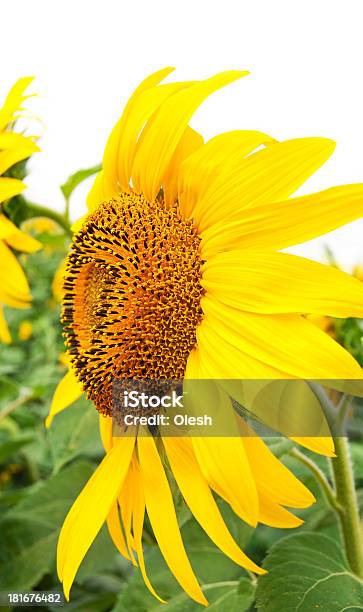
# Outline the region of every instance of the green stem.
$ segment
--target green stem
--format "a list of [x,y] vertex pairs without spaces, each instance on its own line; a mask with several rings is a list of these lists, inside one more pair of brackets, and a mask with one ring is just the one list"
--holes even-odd
[[4,419],[15,410],[22,405],[32,399],[32,394],[28,394],[21,395],[16,399],[11,402],[0,411],[0,422]]
[[44,216],[49,218],[55,221],[58,225],[64,229],[67,234],[72,235],[70,224],[68,220],[65,216],[47,207],[26,201],[27,217],[30,218],[37,216]]
[[334,436],[336,457],[331,459],[331,463],[336,495],[337,500],[340,508],[337,512],[339,519],[340,527],[347,557],[352,570],[358,577],[363,578],[363,545],[358,506],[358,502],[356,493],[353,470],[348,440],[346,436]]
[[299,450],[295,448],[290,451],[290,455],[297,459],[307,467],[313,474],[326,498],[327,501],[332,508],[338,512],[342,509],[341,508],[334,491],[324,473],[315,463],[315,462]]

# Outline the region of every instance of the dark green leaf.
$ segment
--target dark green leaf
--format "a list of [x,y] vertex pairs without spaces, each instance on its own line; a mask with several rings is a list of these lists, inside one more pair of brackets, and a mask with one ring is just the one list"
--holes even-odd
[[339,542],[321,534],[304,532],[291,535],[278,542],[270,549],[263,567],[269,571],[266,575],[259,578],[257,592],[257,607],[264,612],[279,612],[283,610],[287,612],[310,612],[315,609],[330,612],[338,612],[349,609],[355,610],[363,608],[363,582],[352,574]]
[[68,509],[76,498],[82,487],[93,471],[92,463],[82,461],[71,466],[43,483],[39,483],[28,496],[3,515],[0,521],[0,590],[24,590],[32,588],[53,566],[55,561],[56,542],[60,527]]

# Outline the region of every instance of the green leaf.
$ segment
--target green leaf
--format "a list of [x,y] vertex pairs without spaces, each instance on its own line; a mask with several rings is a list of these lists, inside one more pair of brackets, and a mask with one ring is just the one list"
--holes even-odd
[[314,610],[322,610],[332,612],[338,612],[349,609],[363,609],[363,582],[351,572],[339,542],[321,534],[305,532],[291,535],[277,542],[270,550],[263,567],[268,570],[267,574],[259,578],[257,590],[257,608],[265,612],[281,612],[281,610],[292,612],[310,612]]
[[20,435],[5,441],[0,444],[0,464],[2,463],[12,455],[19,451],[23,447],[33,441],[34,436],[31,434],[20,434]]
[[101,164],[85,169],[80,170],[71,175],[66,181],[60,188],[65,198],[68,200],[70,196],[76,187],[82,182],[89,177],[99,172],[102,168]]
[[98,414],[93,405],[82,398],[73,406],[59,414],[54,420],[51,427],[48,432],[48,438],[53,460],[53,466],[54,472],[58,472],[61,467],[80,454],[93,456],[101,454],[101,447],[98,422],[99,422]]
[[[248,610],[253,602],[254,594],[254,587],[250,580],[243,578],[240,580],[219,582],[203,584],[202,589],[209,603],[208,612],[244,612]],[[202,606],[192,601],[186,593],[181,593],[170,600],[162,609],[171,612],[196,612],[204,609]],[[156,604],[155,607],[151,608],[152,612],[156,612],[161,609]]]
[[36,585],[43,575],[52,569],[55,561],[56,543],[61,524],[68,510],[83,486],[93,471],[93,464],[83,461],[74,464],[45,482],[36,485],[28,496],[3,515],[0,521],[0,591],[23,590],[29,589]]

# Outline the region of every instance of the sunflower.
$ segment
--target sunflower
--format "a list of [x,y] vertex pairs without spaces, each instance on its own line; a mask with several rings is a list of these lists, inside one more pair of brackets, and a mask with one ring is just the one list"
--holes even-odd
[[28,97],[23,94],[31,82],[33,78],[22,78],[17,81],[11,89],[0,112],[0,258],[2,263],[0,273],[0,341],[10,343],[11,337],[4,317],[2,304],[17,308],[29,308],[31,298],[27,281],[23,271],[11,248],[27,253],[37,251],[41,246],[39,242],[17,228],[2,211],[1,205],[6,201],[21,193],[25,188],[24,183],[18,179],[3,175],[17,163],[28,158],[39,149],[33,138],[13,131],[13,125],[22,113],[22,103]]
[[[123,437],[112,436],[112,381],[126,379],[216,379],[361,378],[361,368],[343,348],[306,318],[308,313],[338,317],[363,315],[363,284],[338,270],[279,251],[283,248],[313,238],[361,216],[363,209],[363,185],[347,185],[300,197],[289,198],[331,155],[335,144],[324,138],[302,138],[279,142],[262,132],[238,130],[218,135],[204,144],[201,136],[188,125],[196,108],[214,91],[248,74],[231,70],[201,81],[159,84],[172,70],[167,68],[149,76],[134,92],[106,144],[102,168],[88,196],[88,213],[76,225],[64,276],[63,320],[71,367],[56,390],[47,423],[85,392],[100,413],[100,429],[106,455],[68,513],[60,533],[57,556],[58,572],[67,599],[79,565],[104,522],[118,551],[140,569],[149,590],[160,599],[147,578],[142,545],[142,535],[145,511],[164,559],[183,589],[198,603],[208,604],[192,568],[182,541],[167,475],[172,474],[188,507],[214,543],[235,562],[258,575],[264,571],[245,555],[228,531],[213,495],[220,495],[244,522],[290,528],[303,522],[286,508],[305,508],[314,502],[314,497],[271,452],[263,440],[252,434],[232,437],[155,437],[147,430]],[[327,455],[335,454],[330,438],[299,438],[298,442]],[[231,398],[215,381],[213,401],[224,415],[230,412]]]

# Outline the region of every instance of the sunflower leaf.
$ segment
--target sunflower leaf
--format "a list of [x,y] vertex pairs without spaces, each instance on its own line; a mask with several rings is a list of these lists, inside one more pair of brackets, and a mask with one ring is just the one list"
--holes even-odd
[[82,461],[74,464],[60,473],[52,477],[43,483],[38,483],[29,494],[2,516],[0,522],[0,591],[23,590],[29,589],[35,586],[43,576],[53,568],[55,560],[56,543],[60,527],[67,511],[84,484],[93,471],[93,465],[89,462]]
[[280,612],[285,609],[291,612],[309,612],[316,609],[332,612],[338,612],[344,609],[363,609],[363,582],[352,573],[338,541],[321,534],[305,532],[291,535],[277,542],[270,550],[263,566],[269,572],[258,580],[257,595],[257,608],[266,612]]

